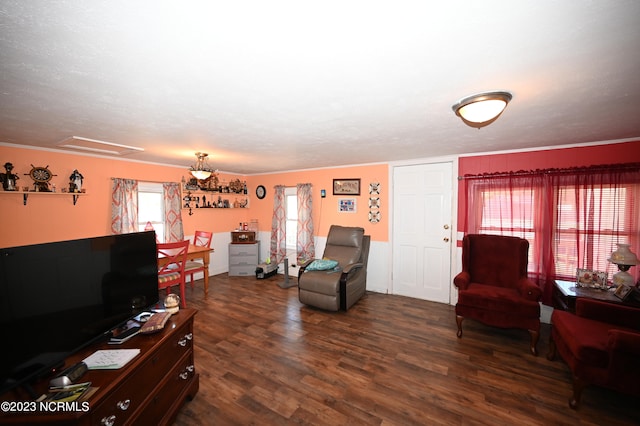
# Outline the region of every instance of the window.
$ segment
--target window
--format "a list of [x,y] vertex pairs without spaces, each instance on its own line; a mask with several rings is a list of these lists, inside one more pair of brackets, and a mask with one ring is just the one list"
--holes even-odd
[[528,174],[469,179],[467,191],[468,212],[467,221],[467,232],[515,236],[527,239],[530,244],[528,269],[531,277],[544,281],[548,279],[575,279],[576,267],[607,272],[610,276],[618,269],[607,260],[618,243],[631,244],[633,252],[639,248],[638,215],[640,192],[640,183],[637,175],[611,172],[596,173],[581,170],[584,174],[561,173],[557,175],[543,173],[539,175]]
[[288,188],[285,188],[286,221],[286,246],[287,250],[292,250],[295,252],[297,244],[298,205],[297,198],[297,192],[295,187]]
[[161,183],[139,182],[138,191],[138,231],[144,231],[149,222],[156,232],[157,241],[164,242],[165,219],[163,196],[163,187]]
[[563,186],[557,189],[557,220],[555,244],[556,274],[565,278],[575,277],[577,267],[599,271],[616,272],[617,268],[606,260],[615,248],[617,242],[630,244],[632,236],[632,214],[634,201],[632,196],[634,185],[618,187],[583,188],[574,186]]
[[[527,239],[531,244],[535,238],[534,225],[534,203],[535,193],[529,188],[511,188],[509,197],[503,190],[495,190],[489,189],[481,192],[482,206],[480,233],[488,234],[514,236]],[[536,271],[535,264],[534,251],[529,249],[528,264],[530,272]]]

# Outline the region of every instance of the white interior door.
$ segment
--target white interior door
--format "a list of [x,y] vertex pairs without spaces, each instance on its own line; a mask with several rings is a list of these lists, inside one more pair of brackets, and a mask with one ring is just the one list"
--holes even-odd
[[393,174],[393,275],[392,293],[401,295],[449,304],[451,283],[451,239],[452,162],[438,163],[395,167]]

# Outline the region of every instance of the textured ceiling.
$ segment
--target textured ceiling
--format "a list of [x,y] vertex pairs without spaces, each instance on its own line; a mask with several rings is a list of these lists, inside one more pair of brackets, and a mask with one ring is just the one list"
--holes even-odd
[[[0,143],[53,147],[71,135],[145,148],[121,158],[185,166],[193,163],[195,151],[209,152],[211,165],[221,170],[244,174],[401,160],[510,149],[519,149],[640,137],[640,2],[636,1],[410,1],[190,1],[0,0]],[[514,98],[498,121],[480,130],[466,126],[450,109],[457,100],[473,93],[496,89],[512,91]]]

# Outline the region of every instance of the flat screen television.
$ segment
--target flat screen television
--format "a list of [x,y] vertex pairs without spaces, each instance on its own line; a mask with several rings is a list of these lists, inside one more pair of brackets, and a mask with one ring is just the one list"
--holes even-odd
[[0,352],[0,394],[17,386],[27,386],[33,381],[48,374],[61,367],[66,357],[83,347],[107,336],[114,328],[122,325],[130,318],[158,303],[157,262],[155,233],[151,231],[57,242],[0,249],[0,330],[2,330],[3,348]]

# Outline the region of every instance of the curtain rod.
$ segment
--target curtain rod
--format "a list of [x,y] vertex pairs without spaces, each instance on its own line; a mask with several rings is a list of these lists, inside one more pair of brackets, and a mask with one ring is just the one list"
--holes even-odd
[[546,174],[570,174],[578,172],[588,172],[613,170],[620,171],[636,171],[640,172],[640,163],[624,163],[622,164],[598,165],[576,167],[564,168],[555,168],[528,170],[523,170],[508,172],[501,172],[478,174],[469,174],[462,176],[458,176],[458,180],[471,179],[476,179],[511,176],[522,176]]

